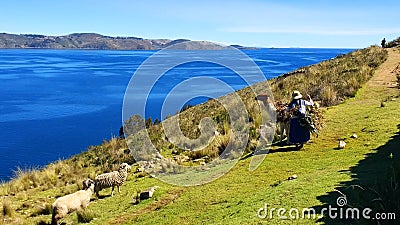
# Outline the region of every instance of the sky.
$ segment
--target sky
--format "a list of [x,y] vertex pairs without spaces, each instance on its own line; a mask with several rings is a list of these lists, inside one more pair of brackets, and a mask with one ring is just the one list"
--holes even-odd
[[163,38],[170,39],[184,38],[194,40],[205,40],[225,44],[238,44],[246,46],[265,47],[306,47],[329,48],[362,48],[379,43],[384,37],[388,40],[392,40],[400,36],[400,14],[398,10],[400,6],[400,1],[384,1],[338,0],[331,1],[297,0],[272,1],[264,0],[233,0],[229,1],[221,0],[180,1],[176,0],[167,1],[157,0],[150,1],[126,0],[67,0],[63,1],[49,0],[26,1],[22,0],[2,0],[0,11],[0,32],[22,34],[64,35],[72,33],[85,33],[92,32],[110,36],[132,36],[153,39]]

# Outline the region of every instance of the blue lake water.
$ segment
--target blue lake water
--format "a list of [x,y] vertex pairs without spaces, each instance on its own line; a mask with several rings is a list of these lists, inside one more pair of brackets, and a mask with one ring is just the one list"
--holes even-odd
[[[126,87],[137,68],[156,51],[53,50],[41,50],[11,49],[0,51],[0,180],[8,180],[17,167],[26,168],[42,166],[58,159],[67,158],[72,155],[86,150],[88,146],[100,144],[104,140],[117,135],[121,124],[122,103]],[[146,107],[146,117],[159,118],[162,103],[166,93],[170,92],[172,88],[181,82],[193,77],[210,76],[221,80],[236,90],[248,85],[232,72],[220,66],[203,62],[194,62],[181,65],[169,71],[154,86]],[[300,67],[320,62],[351,51],[351,49],[309,49],[294,48],[290,49],[271,49],[249,50],[244,51],[260,68],[267,79],[272,78]],[[201,84],[198,87],[185,88],[178,96],[183,96],[199,89],[206,90],[204,96],[226,94],[222,91],[212,87],[212,84]],[[206,100],[206,98],[197,98],[192,100],[191,104],[196,104]],[[167,109],[170,114],[174,114],[181,106]]]

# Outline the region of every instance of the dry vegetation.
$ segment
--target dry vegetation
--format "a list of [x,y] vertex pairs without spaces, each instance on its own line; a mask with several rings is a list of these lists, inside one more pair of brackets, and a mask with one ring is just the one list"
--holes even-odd
[[369,80],[378,66],[386,60],[387,54],[385,50],[376,46],[356,51],[346,55],[341,55],[331,60],[325,61],[319,64],[305,67],[298,70],[297,76],[289,75],[284,75],[272,80],[270,84],[274,94],[275,99],[289,99],[292,90],[296,89],[303,93],[307,93],[315,100],[320,101],[322,106],[330,106],[335,105],[350,97],[354,97],[358,89]]

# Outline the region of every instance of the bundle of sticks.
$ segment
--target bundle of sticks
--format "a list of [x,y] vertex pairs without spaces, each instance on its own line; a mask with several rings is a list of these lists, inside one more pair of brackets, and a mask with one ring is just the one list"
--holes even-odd
[[[289,102],[279,101],[275,101],[273,102],[271,98],[266,94],[261,94],[256,97],[256,100],[263,102],[265,106],[273,104],[275,108],[276,112],[276,123],[277,127],[276,131],[275,136],[280,136],[280,141],[282,141],[285,132],[287,137],[290,120],[291,117],[296,113],[296,109],[291,109],[293,110],[287,111]],[[307,106],[307,117],[305,121],[310,129],[311,132],[318,135],[318,131],[320,131],[324,125],[323,118],[323,112],[316,101],[313,106]]]
[[[314,105],[312,106],[307,106],[307,116],[311,118],[311,122],[314,127],[315,127],[316,131],[320,131],[324,125],[323,118],[323,113],[318,103],[314,103]],[[288,123],[295,112],[295,109],[293,110],[288,111],[287,109],[289,103],[281,101],[275,101],[274,103],[276,111],[276,117],[277,115],[276,122],[279,123]]]

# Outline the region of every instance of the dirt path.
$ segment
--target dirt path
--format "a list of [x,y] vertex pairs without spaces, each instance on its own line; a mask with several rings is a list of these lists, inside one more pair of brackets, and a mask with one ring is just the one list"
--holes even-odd
[[396,48],[392,48],[394,49],[387,49],[388,53],[388,57],[386,61],[376,70],[374,75],[368,83],[367,81],[367,88],[375,88],[379,86],[385,88],[396,88],[397,84],[396,72],[397,70],[400,74],[400,50]]

